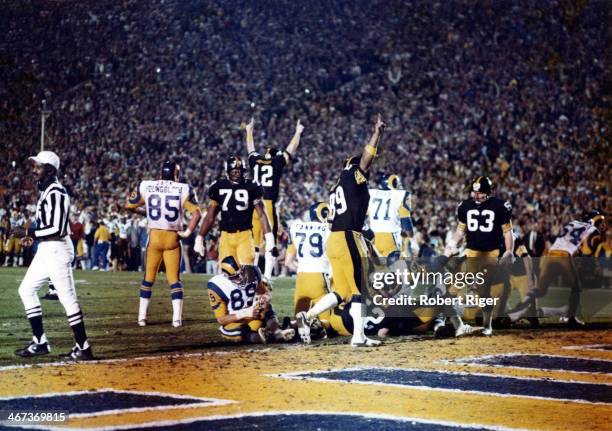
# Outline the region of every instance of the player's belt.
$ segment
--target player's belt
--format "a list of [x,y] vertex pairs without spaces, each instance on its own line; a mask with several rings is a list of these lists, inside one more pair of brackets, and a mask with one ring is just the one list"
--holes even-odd
[[55,241],[63,241],[64,239],[67,235],[62,236],[58,235],[55,235],[51,236],[42,238],[38,238],[38,240],[42,242]]
[[224,232],[231,234],[245,231],[250,229],[225,229],[221,231]]

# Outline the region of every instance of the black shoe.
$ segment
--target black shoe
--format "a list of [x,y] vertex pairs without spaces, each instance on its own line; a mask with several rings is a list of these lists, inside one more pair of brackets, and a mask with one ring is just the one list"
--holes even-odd
[[90,347],[85,349],[81,349],[76,345],[67,353],[60,356],[77,362],[94,360],[95,359],[93,355]]
[[40,299],[49,300],[59,300],[58,295],[55,293],[48,292]]
[[538,328],[539,328],[539,319],[536,317],[528,317],[527,320],[529,321],[531,328],[535,329]]
[[50,350],[48,343],[44,343],[38,344],[33,341],[31,341],[28,345],[21,349],[15,350],[15,355],[26,358],[31,357],[44,355],[49,354]]

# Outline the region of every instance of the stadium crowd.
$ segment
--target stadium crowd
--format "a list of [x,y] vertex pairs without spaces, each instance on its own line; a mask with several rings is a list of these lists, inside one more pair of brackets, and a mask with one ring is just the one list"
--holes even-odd
[[287,171],[281,187],[282,220],[297,219],[314,200],[325,200],[345,157],[355,152],[367,138],[374,113],[381,112],[388,125],[376,171],[399,174],[406,189],[412,191],[417,230],[425,237],[444,236],[455,224],[454,210],[472,176],[486,172],[496,181],[499,194],[513,204],[515,221],[522,233],[536,231],[553,238],[565,222],[594,207],[610,213],[610,147],[605,102],[607,24],[611,6],[606,2],[521,0],[492,2],[394,1],[220,1],[206,2],[165,0],[108,2],[86,0],[78,2],[6,2],[0,15],[0,78],[9,85],[0,86],[0,159],[0,218],[29,217],[36,195],[26,157],[38,151],[42,100],[48,108],[46,146],[62,156],[61,181],[71,192],[86,236],[94,235],[100,220],[110,221],[119,239],[123,204],[138,180],[157,176],[162,162],[168,158],[180,162],[184,175],[205,205],[207,185],[222,172],[222,159],[232,151],[246,157],[240,124],[254,116],[256,146],[287,146],[298,117],[306,127],[295,165]]

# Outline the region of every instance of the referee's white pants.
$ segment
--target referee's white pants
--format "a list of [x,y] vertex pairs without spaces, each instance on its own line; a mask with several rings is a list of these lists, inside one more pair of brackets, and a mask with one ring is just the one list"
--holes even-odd
[[26,310],[36,307],[41,305],[37,292],[49,279],[57,291],[58,297],[68,316],[78,313],[80,309],[76,293],[72,270],[72,262],[74,258],[74,249],[70,237],[66,235],[64,239],[56,241],[39,241],[37,251],[19,287],[19,294]]

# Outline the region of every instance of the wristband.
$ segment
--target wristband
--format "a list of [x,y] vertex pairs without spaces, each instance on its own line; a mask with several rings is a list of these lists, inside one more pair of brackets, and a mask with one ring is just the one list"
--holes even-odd
[[366,144],[365,150],[367,153],[373,156],[376,156],[377,152],[377,148],[369,144],[367,146]]

